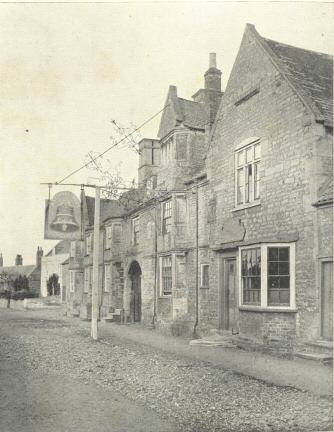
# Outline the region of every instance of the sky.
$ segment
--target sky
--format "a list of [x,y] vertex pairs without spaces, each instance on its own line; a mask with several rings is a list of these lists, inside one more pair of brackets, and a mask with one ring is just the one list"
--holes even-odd
[[[56,182],[83,164],[88,151],[101,152],[111,145],[112,119],[125,126],[139,125],[163,108],[169,85],[176,85],[180,96],[189,99],[198,89],[203,87],[204,73],[208,68],[209,52],[217,52],[217,65],[222,71],[222,86],[224,90],[239,47],[246,23],[252,23],[262,36],[295,46],[333,54],[334,3],[312,2],[137,2],[109,3],[0,3],[0,10],[0,220],[0,251],[3,255],[5,265],[13,265],[17,253],[23,255],[23,264],[34,264],[37,246],[42,246],[46,254],[56,242],[43,239],[44,209],[48,191],[40,182]],[[119,170],[126,181],[131,181],[137,175],[138,155],[129,148],[115,148],[108,153],[108,157]],[[160,119],[159,115],[140,131],[142,137],[156,137]],[[94,173],[83,170],[67,180],[74,183],[93,181]],[[64,189],[53,187],[50,195]]]

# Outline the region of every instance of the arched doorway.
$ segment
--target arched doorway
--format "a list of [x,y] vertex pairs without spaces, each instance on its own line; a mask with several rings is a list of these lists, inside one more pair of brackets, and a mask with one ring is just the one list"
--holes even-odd
[[128,273],[130,278],[131,284],[130,312],[130,318],[132,322],[140,322],[141,318],[141,270],[140,266],[137,261],[133,261],[130,266]]

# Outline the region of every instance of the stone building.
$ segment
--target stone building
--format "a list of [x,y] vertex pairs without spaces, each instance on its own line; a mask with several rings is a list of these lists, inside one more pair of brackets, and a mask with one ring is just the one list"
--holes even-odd
[[41,297],[48,297],[47,282],[49,278],[52,274],[58,275],[58,281],[60,285],[60,295],[63,296],[62,289],[63,291],[62,270],[62,263],[67,259],[69,255],[70,241],[66,240],[62,240],[57,243],[46,255],[41,258],[41,270],[40,289],[40,293]]
[[[221,71],[217,69],[215,55],[211,53],[209,67],[204,77],[205,85],[189,100],[179,97],[175,86],[170,85],[157,139],[144,139],[139,143],[140,155],[138,174],[139,189],[124,194],[121,201],[101,202],[100,299],[100,315],[121,321],[153,324],[159,330],[176,334],[205,334],[211,329],[236,334],[239,342],[256,344],[274,349],[291,351],[304,343],[317,344],[319,339],[331,339],[332,259],[332,152],[332,56],[293,47],[263,38],[252,25],[247,25],[224,95],[221,90]],[[85,243],[72,246],[78,256],[73,262],[69,261],[69,273],[74,272],[71,295],[67,297],[69,311],[89,319],[91,288],[92,240],[92,216],[85,234]]]
[[[208,221],[210,238],[209,243],[211,261],[210,282],[215,289],[209,291],[213,316],[201,325],[226,329],[236,328],[241,336],[268,346],[291,347],[305,341],[316,341],[322,337],[330,338],[332,331],[330,320],[332,292],[332,213],[330,183],[333,165],[332,104],[332,85],[333,62],[331,56],[286,45],[261,37],[252,25],[247,26],[210,139],[210,147],[207,157],[207,169],[209,185],[209,197],[216,209],[215,217]],[[328,200],[321,199],[324,183]],[[206,305],[200,302],[204,314],[208,313]]]
[[[29,291],[34,292],[37,296],[40,292],[41,270],[41,261],[43,254],[43,249],[38,246],[36,253],[36,260],[35,264],[31,265],[23,265],[23,258],[21,254],[16,255],[15,261],[15,265],[11,266],[3,266],[3,257],[0,253],[0,274],[6,275],[13,281],[16,277],[21,276],[26,276],[28,280],[29,286]],[[3,278],[0,278],[0,291],[4,290],[8,284],[7,277]]]

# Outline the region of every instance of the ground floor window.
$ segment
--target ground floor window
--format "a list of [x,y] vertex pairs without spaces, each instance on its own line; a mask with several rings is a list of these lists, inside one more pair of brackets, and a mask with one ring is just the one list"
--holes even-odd
[[168,256],[164,256],[160,258],[160,272],[161,278],[160,276],[161,284],[161,295],[164,296],[171,295],[172,293],[172,257],[173,256],[169,255]]
[[70,273],[70,292],[74,292],[75,290],[75,283],[76,273],[77,272],[73,271],[68,272]]
[[89,292],[90,278],[90,268],[88,267],[87,266],[84,270],[84,293],[88,293]]
[[104,269],[104,291],[106,292],[110,292],[111,284],[111,265],[109,264],[105,264]]
[[264,245],[246,247],[240,250],[241,274],[241,293],[242,305],[248,305],[266,307],[295,307],[295,276],[294,272],[295,254],[295,244],[262,244]]
[[209,288],[209,264],[201,264],[201,288]]

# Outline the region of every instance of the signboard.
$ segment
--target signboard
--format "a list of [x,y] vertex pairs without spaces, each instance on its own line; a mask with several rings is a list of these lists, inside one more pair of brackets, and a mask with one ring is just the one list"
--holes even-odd
[[49,200],[46,200],[45,214],[44,237],[45,239],[74,240],[81,240],[82,236],[82,213],[80,200],[78,198],[74,193],[67,191],[62,191],[54,195],[53,199]]

